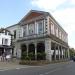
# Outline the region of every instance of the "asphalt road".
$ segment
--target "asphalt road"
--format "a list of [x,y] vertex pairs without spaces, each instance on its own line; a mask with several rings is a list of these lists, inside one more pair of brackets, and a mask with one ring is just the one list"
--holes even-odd
[[50,65],[42,66],[37,66],[33,67],[35,66],[23,68],[12,69],[4,70],[0,70],[0,75],[75,75],[75,62],[67,62],[65,63],[51,64]]

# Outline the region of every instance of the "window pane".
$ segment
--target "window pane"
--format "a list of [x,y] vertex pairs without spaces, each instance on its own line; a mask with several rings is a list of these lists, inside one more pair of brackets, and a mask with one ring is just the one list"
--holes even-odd
[[34,34],[34,24],[29,24],[29,35]]
[[25,37],[27,33],[27,29],[26,31],[27,27],[25,25],[23,28],[23,36]]
[[54,25],[51,21],[51,34],[55,34],[54,31]]
[[5,39],[5,45],[9,44],[8,43],[8,39]]
[[4,39],[2,37],[2,44],[3,46],[3,41]]
[[14,39],[16,39],[16,30],[14,30]]
[[39,21],[41,22],[38,22],[38,33],[40,33],[38,34],[43,33],[43,21]]

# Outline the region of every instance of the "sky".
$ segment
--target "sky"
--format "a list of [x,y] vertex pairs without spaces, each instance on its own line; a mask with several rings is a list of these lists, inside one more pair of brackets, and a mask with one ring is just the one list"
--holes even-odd
[[69,46],[75,48],[75,0],[0,0],[0,28],[3,27],[7,27],[17,23],[27,14],[27,12],[31,10],[31,9],[36,10],[40,10],[48,12],[52,13],[51,14],[56,20],[64,29],[68,34],[68,38]]

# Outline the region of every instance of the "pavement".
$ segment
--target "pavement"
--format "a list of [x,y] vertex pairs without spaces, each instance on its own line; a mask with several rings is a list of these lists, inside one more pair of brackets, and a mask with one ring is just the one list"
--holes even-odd
[[[2,70],[0,70],[0,75],[13,75],[14,74],[14,75],[75,75],[75,62],[72,61],[69,61],[69,62],[63,62],[63,63],[55,63],[55,64],[49,64],[44,66],[27,66],[27,65],[25,65],[23,66],[23,65],[16,64],[14,63],[14,64],[13,63],[12,64],[10,63],[10,65],[8,63],[3,63],[5,65],[4,67],[6,67],[7,66],[7,68],[3,68]],[[0,69],[2,65],[0,65]],[[9,65],[9,68],[8,68],[8,65]],[[11,68],[12,66],[13,68]],[[2,63],[0,62],[0,63]],[[5,65],[6,64],[6,65]],[[8,68],[8,69],[7,69]]]
[[27,65],[21,65],[19,64],[19,60],[14,60],[12,61],[8,61],[10,62],[6,61],[2,62],[0,60],[0,71],[3,71],[15,69],[26,68],[31,67]]

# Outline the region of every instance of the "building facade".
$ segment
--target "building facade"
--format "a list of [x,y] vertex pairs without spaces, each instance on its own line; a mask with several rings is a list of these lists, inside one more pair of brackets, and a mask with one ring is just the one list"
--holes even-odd
[[10,53],[11,55],[12,53],[11,40],[11,35],[9,31],[3,28],[1,28],[0,31],[0,56],[4,55],[2,54],[6,54],[6,55]]
[[69,52],[68,39],[68,35],[64,30],[58,23],[51,15],[50,13],[41,11],[33,10],[31,10],[27,15],[23,17],[23,18],[18,24],[14,25],[11,26],[6,28],[8,30],[14,35],[13,38],[14,52],[14,56],[18,57],[19,58],[20,58],[22,53],[25,51],[26,51],[27,55],[31,52],[33,52],[35,56],[34,55],[34,59],[38,59],[39,58],[38,56],[38,52],[42,52],[40,53],[45,52],[46,54],[46,59],[51,61],[54,60],[58,60],[62,59],[69,58]]

